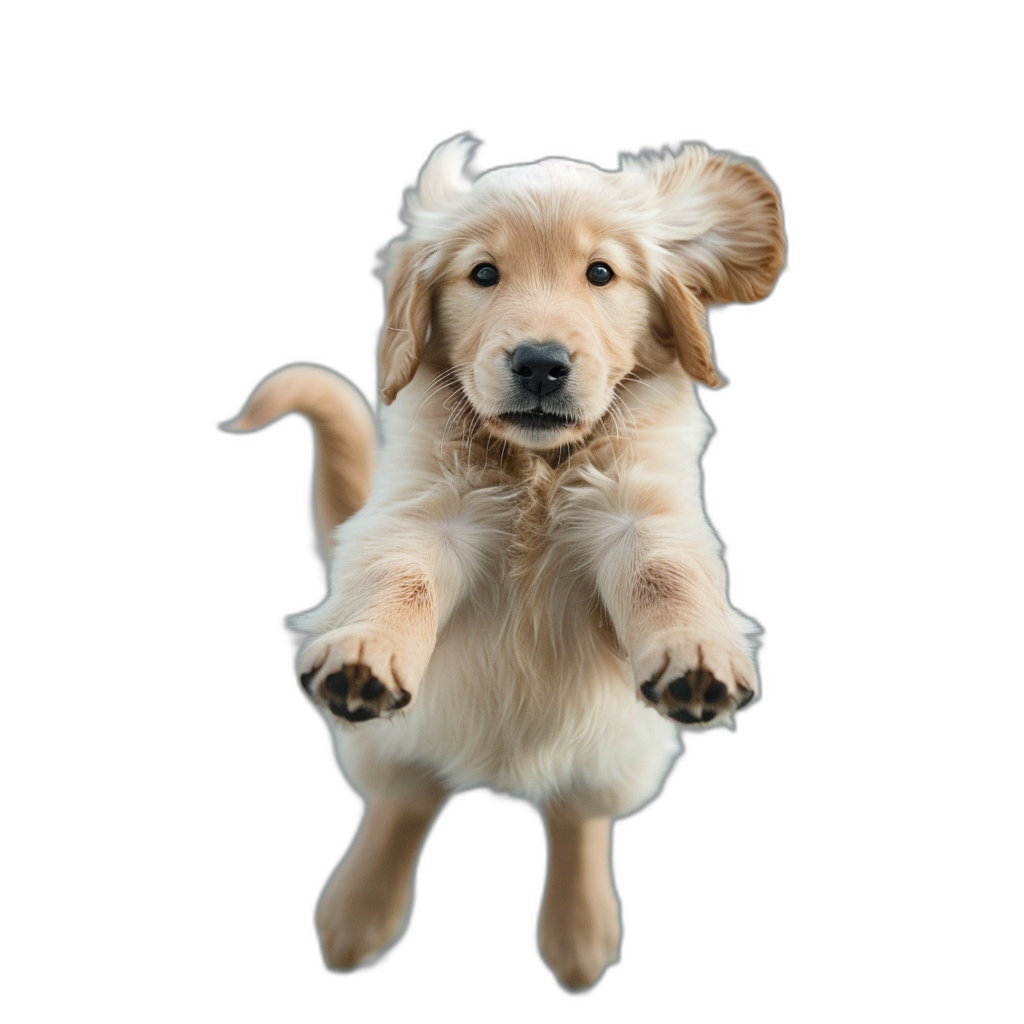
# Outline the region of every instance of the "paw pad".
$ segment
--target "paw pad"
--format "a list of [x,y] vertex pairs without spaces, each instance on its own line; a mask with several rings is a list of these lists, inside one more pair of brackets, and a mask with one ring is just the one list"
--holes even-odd
[[318,695],[334,715],[347,721],[355,723],[374,719],[405,707],[411,699],[411,695],[399,686],[397,692],[390,691],[364,664],[348,664],[324,677],[318,688],[314,684],[318,669],[300,675],[300,683],[315,699]]
[[701,665],[665,682],[657,676],[643,683],[640,688],[643,697],[667,717],[685,724],[708,724],[745,706],[754,696],[753,689],[740,680],[736,681],[734,689],[715,676],[710,669]]

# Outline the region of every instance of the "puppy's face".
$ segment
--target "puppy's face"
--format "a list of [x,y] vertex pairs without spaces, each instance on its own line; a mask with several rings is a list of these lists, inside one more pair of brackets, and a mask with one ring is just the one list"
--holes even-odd
[[464,169],[474,143],[463,137],[440,146],[423,169],[417,189],[407,194],[405,216],[411,231],[389,249],[388,317],[381,343],[382,396],[387,403],[413,378],[426,355],[434,378],[459,388],[458,411],[470,417],[475,431],[535,450],[552,450],[585,439],[614,408],[617,386],[631,374],[654,374],[676,360],[691,378],[712,386],[719,384],[704,323],[705,302],[749,301],[766,295],[782,266],[783,238],[777,196],[765,179],[751,167],[693,146],[673,153],[624,159],[619,172],[605,172],[586,164],[562,160],[502,168],[471,180]]
[[616,385],[634,369],[640,348],[650,339],[651,299],[639,246],[626,233],[600,218],[582,195],[551,185],[517,193],[515,202],[485,203],[485,212],[464,222],[455,243],[445,247],[434,289],[432,339],[443,351],[483,432],[534,449],[549,449],[578,441],[592,432],[614,401]]

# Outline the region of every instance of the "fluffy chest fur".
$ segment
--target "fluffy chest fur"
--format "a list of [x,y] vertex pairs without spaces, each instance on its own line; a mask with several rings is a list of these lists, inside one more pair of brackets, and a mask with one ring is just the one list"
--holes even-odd
[[357,545],[346,539],[386,517],[395,521],[390,543],[400,547],[405,525],[428,524],[432,558],[451,564],[451,572],[468,581],[455,615],[474,614],[487,607],[494,639],[501,638],[525,677],[537,671],[539,649],[582,663],[596,651],[620,653],[622,647],[607,617],[596,583],[602,564],[617,556],[627,557],[647,522],[674,512],[682,519],[701,515],[698,462],[709,428],[686,377],[672,369],[659,377],[621,389],[616,415],[607,417],[584,442],[552,452],[536,452],[472,434],[473,418],[458,416],[457,399],[434,387],[434,373],[423,371],[386,413],[384,449],[377,484],[368,506],[337,534],[350,550]]
[[[391,760],[424,764],[456,788],[485,784],[542,800],[562,790],[593,788],[618,794],[626,805],[637,798],[632,765],[646,766],[639,775],[649,787],[649,772],[660,772],[678,749],[672,727],[638,702],[632,672],[598,589],[600,572],[633,556],[648,519],[666,512],[665,483],[687,505],[685,482],[693,476],[707,426],[688,388],[673,394],[672,379],[659,387],[661,429],[654,434],[660,456],[623,443],[612,429],[556,457],[495,444],[458,444],[460,425],[450,424],[445,448],[414,442],[413,422],[428,437],[444,431],[445,401],[423,402],[431,383],[424,379],[390,408],[377,487],[366,507],[339,530],[338,566],[351,577],[352,563],[385,530],[390,558],[427,560],[436,578],[464,580],[459,600],[446,617],[425,672],[417,707],[401,718],[365,725],[358,733],[339,729],[338,745],[348,759],[383,744]],[[418,538],[416,548],[406,547],[410,535]]]

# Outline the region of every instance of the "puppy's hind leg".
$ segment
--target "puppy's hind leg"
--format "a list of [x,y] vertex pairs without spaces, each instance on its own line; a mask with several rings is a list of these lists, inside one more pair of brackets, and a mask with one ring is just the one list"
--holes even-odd
[[347,970],[366,962],[400,937],[407,923],[411,906],[414,871],[421,845],[435,816],[447,794],[438,788],[416,796],[369,800],[360,829],[348,852],[328,880],[316,909],[316,923],[326,966],[336,970]]
[[549,805],[544,812],[549,848],[548,872],[539,924],[539,944],[542,957],[564,987],[571,990],[586,989],[595,984],[608,966],[617,960],[621,934],[619,902],[612,881],[610,854],[611,818],[591,817],[565,805]]

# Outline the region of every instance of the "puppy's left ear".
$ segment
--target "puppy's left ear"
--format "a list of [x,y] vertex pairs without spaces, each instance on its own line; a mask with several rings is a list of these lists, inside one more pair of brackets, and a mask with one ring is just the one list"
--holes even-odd
[[436,234],[448,210],[471,188],[473,181],[466,168],[478,141],[469,135],[459,135],[442,143],[434,149],[420,173],[416,186],[406,192],[402,215],[411,230],[404,239],[393,243],[389,250],[386,283],[387,317],[380,341],[379,358],[381,396],[385,404],[391,404],[399,391],[411,381],[420,363],[430,330],[432,297],[431,274],[427,268],[432,248],[427,238]]
[[386,321],[381,335],[379,353],[379,375],[382,399],[387,404],[391,404],[399,391],[411,381],[419,365],[430,328],[431,308],[431,291],[422,268],[421,245],[411,242],[400,242],[393,245],[390,268],[386,278],[387,310]]
[[711,387],[720,383],[712,361],[710,342],[703,322],[706,304],[755,301],[768,295],[784,264],[785,240],[778,194],[768,180],[752,166],[724,154],[713,154],[703,146],[686,146],[677,155],[670,152],[623,158],[623,173],[644,175],[654,190],[650,235],[657,242],[654,261],[668,323],[683,365],[690,375]]

